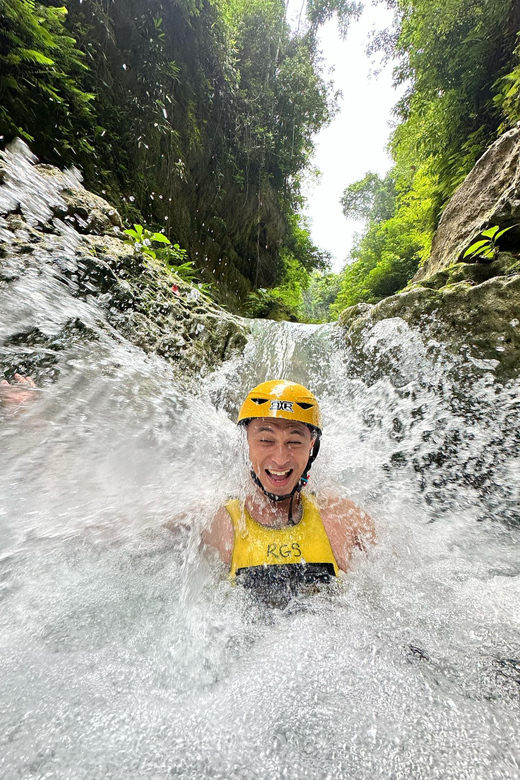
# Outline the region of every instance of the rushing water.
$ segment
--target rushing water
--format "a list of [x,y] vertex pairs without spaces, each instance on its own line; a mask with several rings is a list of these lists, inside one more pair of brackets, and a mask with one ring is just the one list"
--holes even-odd
[[[334,328],[258,322],[243,356],[182,388],[166,362],[147,355],[101,327],[96,340],[63,348],[56,381],[39,390],[35,400],[16,410],[0,407],[0,777],[129,780],[179,778],[295,778],[494,780],[520,777],[520,582],[518,488],[520,481],[518,384],[496,387],[491,366],[469,375],[463,363],[433,355],[401,320],[387,320],[366,334],[365,351],[371,357],[364,373]],[[240,493],[247,474],[233,418],[242,397],[255,382],[282,376],[308,384],[321,400],[324,414],[323,448],[310,476],[313,490],[333,483],[375,517],[379,541],[367,557],[360,555],[336,592],[298,598],[284,610],[260,608],[226,580],[224,567],[199,542],[200,530],[227,496]],[[94,300],[78,302],[56,272],[41,270],[0,291],[0,338],[35,325],[51,335],[73,314],[95,328],[101,316]],[[163,525],[177,517],[173,533]]]

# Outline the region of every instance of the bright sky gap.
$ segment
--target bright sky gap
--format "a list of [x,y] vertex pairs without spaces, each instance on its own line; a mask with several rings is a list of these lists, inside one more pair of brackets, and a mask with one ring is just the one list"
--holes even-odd
[[[363,224],[344,217],[339,202],[345,187],[362,178],[368,170],[384,175],[391,166],[392,162],[386,150],[391,128],[392,109],[401,95],[392,86],[392,63],[387,64],[375,77],[373,72],[377,67],[366,53],[370,32],[391,26],[392,14],[385,6],[367,4],[360,19],[351,23],[346,41],[341,39],[335,18],[322,27],[319,36],[324,62],[325,73],[330,70],[335,87],[343,93],[339,103],[340,110],[329,126],[322,129],[316,138],[316,151],[312,162],[321,174],[317,182],[310,175],[306,188],[307,206],[305,211],[311,222],[311,234],[314,242],[332,255],[332,268],[336,273],[344,266],[357,233],[363,231]],[[297,29],[301,8],[300,0],[288,0],[288,18],[293,27]]]

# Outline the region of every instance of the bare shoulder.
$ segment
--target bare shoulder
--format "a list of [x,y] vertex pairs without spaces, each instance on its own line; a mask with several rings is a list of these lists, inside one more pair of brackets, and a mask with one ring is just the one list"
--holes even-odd
[[224,562],[230,564],[232,556],[234,541],[234,530],[230,515],[225,506],[221,506],[215,514],[209,527],[203,532],[202,537],[204,543],[216,549]]
[[349,538],[352,545],[365,549],[371,544],[375,542],[375,525],[371,516],[352,501],[340,495],[328,494],[320,500],[320,509],[324,525],[327,533],[332,533],[335,537],[339,534]]

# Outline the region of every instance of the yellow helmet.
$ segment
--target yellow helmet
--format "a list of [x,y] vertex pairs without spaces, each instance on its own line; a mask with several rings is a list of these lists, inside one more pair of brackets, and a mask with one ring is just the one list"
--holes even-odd
[[254,418],[279,418],[301,422],[317,430],[321,435],[321,415],[317,399],[308,389],[299,384],[285,380],[272,380],[260,384],[249,392],[239,411],[237,423],[244,423]]

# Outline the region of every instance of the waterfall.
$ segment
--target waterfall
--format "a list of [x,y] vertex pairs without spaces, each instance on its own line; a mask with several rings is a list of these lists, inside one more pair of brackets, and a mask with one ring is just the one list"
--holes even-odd
[[[180,379],[166,360],[146,354],[108,327],[96,299],[78,299],[60,272],[43,258],[13,283],[0,285],[0,350],[8,358],[21,323],[52,336],[74,316],[88,328],[92,338],[64,340],[51,380],[36,391],[34,401],[0,410],[0,740],[1,778],[118,779],[348,778],[352,780],[402,778],[519,778],[520,624],[520,573],[518,508],[520,403],[517,382],[497,386],[492,368],[477,366],[471,376],[459,359],[435,352],[399,319],[385,320],[365,334],[365,365],[344,347],[338,327],[256,321],[244,352],[211,373]],[[320,398],[325,426],[320,455],[311,472],[310,490],[338,489],[374,516],[379,541],[367,555],[358,554],[336,590],[294,599],[285,609],[266,610],[227,580],[225,566],[200,545],[200,532],[227,497],[240,494],[248,472],[234,419],[240,401],[254,383],[278,377],[305,383]],[[75,262],[64,232],[59,262]],[[26,349],[44,359],[47,347],[34,340]]]

